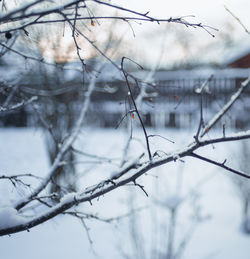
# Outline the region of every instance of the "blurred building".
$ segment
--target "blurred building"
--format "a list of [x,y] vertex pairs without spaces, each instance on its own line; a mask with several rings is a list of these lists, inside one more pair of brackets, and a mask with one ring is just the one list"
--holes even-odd
[[250,68],[250,47],[248,48],[239,49],[237,52],[233,53],[232,57],[228,60],[226,65],[229,67],[234,68]]
[[[250,75],[250,49],[235,53],[235,56],[226,62],[223,69],[206,66],[200,69],[167,71],[135,71],[131,73],[140,80],[138,84],[131,78],[131,84],[135,99],[138,95],[143,82],[151,72],[151,82],[145,88],[148,93],[153,93],[153,97],[145,97],[140,109],[145,125],[153,127],[175,127],[180,128],[185,127],[189,128],[199,121],[200,99],[196,91],[212,74],[213,76],[204,93],[203,98],[204,119],[206,121],[228,101],[241,82]],[[57,67],[35,66],[23,73],[19,73],[18,90],[15,94],[20,92],[28,96],[36,95],[45,104],[39,108],[45,110],[47,118],[57,117],[63,122],[67,112],[67,120],[77,118],[90,78],[87,72],[83,75],[78,69],[79,63],[74,61],[73,63],[61,64]],[[123,76],[108,62],[100,71],[96,72],[94,62],[89,67],[91,73],[96,73],[96,87],[91,99],[92,100],[87,117],[86,124],[101,127],[116,127],[119,123],[131,118],[130,112],[133,108]],[[39,126],[39,118],[30,105],[23,109],[0,113],[0,126]],[[242,98],[234,105],[234,109],[223,118],[221,123],[229,127],[244,128],[248,122],[248,115],[250,111],[250,90],[247,90]],[[5,89],[1,94],[1,103],[5,102],[9,92]],[[8,64],[1,64],[0,73],[8,70]],[[18,102],[18,96],[11,101]]]

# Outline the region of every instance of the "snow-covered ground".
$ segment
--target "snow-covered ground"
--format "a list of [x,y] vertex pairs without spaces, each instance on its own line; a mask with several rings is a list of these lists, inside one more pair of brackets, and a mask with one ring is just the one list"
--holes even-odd
[[[196,224],[183,255],[182,259],[201,259],[205,258],[226,259],[250,259],[250,236],[243,234],[240,228],[241,220],[241,202],[234,184],[228,173],[212,166],[191,158],[186,158],[184,163],[180,161],[166,165],[156,169],[140,179],[139,183],[144,185],[149,197],[144,194],[140,189],[133,186],[123,187],[93,202],[93,205],[87,204],[82,205],[82,210],[94,213],[103,218],[107,218],[126,214],[131,208],[143,208],[142,212],[136,212],[133,217],[125,217],[110,224],[93,220],[86,220],[86,224],[89,229],[90,237],[94,243],[90,245],[85,229],[77,219],[66,216],[60,216],[32,229],[28,232],[24,232],[0,238],[0,259],[17,259],[21,258],[30,259],[47,259],[58,258],[62,259],[123,258],[123,253],[131,255],[136,253],[129,239],[131,231],[131,218],[136,222],[137,229],[144,234],[140,249],[145,249],[145,254],[148,255],[153,243],[157,243],[156,247],[162,252],[166,251],[170,216],[170,210],[178,205],[178,213],[176,221],[176,237],[174,243],[175,249],[194,219],[194,208],[199,211],[204,220]],[[32,173],[42,177],[48,168],[48,160],[41,131],[33,129],[0,129],[0,175],[5,174]],[[125,131],[119,130],[108,130],[86,129],[82,134],[77,146],[89,152],[104,156],[119,157],[127,137]],[[79,163],[78,168],[80,179],[77,187],[82,188],[96,182],[96,179],[103,179],[115,170],[115,166],[101,164],[93,170],[91,164]],[[151,139],[151,144],[153,151],[160,150],[168,151],[192,138],[193,133],[186,131],[161,130],[160,134],[165,137],[176,141],[175,145],[156,137]],[[237,158],[240,153],[240,145],[236,143],[213,146],[199,152],[221,161],[227,158],[237,167]],[[13,200],[29,190],[20,188],[17,194],[15,188],[6,180],[0,180],[0,200],[1,206],[8,204],[9,199]],[[140,144],[136,144],[136,148],[132,151],[139,154]],[[151,257],[145,255],[145,259]],[[140,136],[144,136],[136,132]]]

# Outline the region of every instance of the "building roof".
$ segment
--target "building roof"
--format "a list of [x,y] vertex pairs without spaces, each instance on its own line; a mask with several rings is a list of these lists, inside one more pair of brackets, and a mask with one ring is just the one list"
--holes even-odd
[[[153,77],[155,81],[175,80],[178,79],[207,79],[212,75],[216,78],[220,79],[231,78],[247,78],[250,74],[250,68],[246,69],[236,68],[230,68],[218,69],[211,67],[206,67],[199,69],[188,70],[184,70],[162,71],[157,71],[155,72]],[[140,79],[144,79],[149,72],[147,71],[139,71],[134,73],[135,76]]]
[[230,48],[226,51],[225,52],[225,56],[222,64],[224,67],[243,68],[250,68],[250,37],[248,36],[247,38],[243,39],[242,39],[236,44]]
[[244,55],[240,57],[235,59],[236,60],[232,60],[232,62],[228,64],[228,67],[237,68],[250,68],[250,48],[246,55]]

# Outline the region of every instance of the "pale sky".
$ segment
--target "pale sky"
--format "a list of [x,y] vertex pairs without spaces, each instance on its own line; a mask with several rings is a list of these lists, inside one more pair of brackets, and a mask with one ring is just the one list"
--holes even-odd
[[[116,0],[111,2],[125,7],[137,10],[144,13],[150,11],[149,15],[162,18],[177,17],[188,15],[195,15],[195,18],[187,18],[189,22],[205,24],[219,29],[219,32],[211,31],[217,37],[213,38],[211,37],[201,29],[195,29],[185,28],[185,26],[176,25],[173,30],[184,29],[185,35],[183,33],[183,38],[189,36],[193,38],[192,44],[192,48],[188,49],[185,55],[190,52],[194,57],[205,49],[205,45],[213,45],[208,53],[200,53],[208,55],[204,59],[205,61],[207,57],[213,62],[216,62],[216,58],[220,55],[224,55],[223,51],[222,42],[220,45],[220,40],[225,38],[225,34],[227,34],[229,38],[232,34],[232,39],[241,41],[241,39],[245,37],[250,40],[250,36],[247,35],[241,25],[226,11],[225,6],[238,17],[245,26],[250,30],[250,21],[249,17],[250,13],[250,0],[190,0],[186,1],[180,0],[169,1],[165,0],[123,0]],[[137,45],[138,50],[135,51],[141,56],[141,62],[154,63],[159,55],[159,45],[162,38],[162,31],[157,32],[160,26],[149,24],[139,26],[132,24],[136,35],[136,40],[131,39],[130,43],[136,45]],[[170,63],[176,59],[181,61],[183,54],[182,49],[177,46],[178,42],[175,40],[171,40],[170,31],[166,31],[167,45],[163,60],[164,64]],[[150,35],[144,41],[140,36],[146,34]],[[230,31],[231,27],[229,26],[233,26],[232,31]],[[182,37],[181,31],[179,36]]]
[[197,19],[204,22],[216,27],[216,25],[221,23],[224,19],[230,18],[230,16],[223,6],[225,5],[233,12],[239,17],[246,26],[250,26],[249,12],[250,12],[250,0],[186,0],[176,0],[172,1],[164,0],[127,0],[125,1],[118,0],[114,1],[124,6],[134,8],[139,11],[144,12],[150,10],[151,15],[156,16],[167,17],[172,16],[195,15]]
[[[144,13],[150,11],[149,15],[159,18],[179,17],[193,14],[196,18],[186,18],[190,23],[202,23],[213,27],[219,29],[218,32],[211,30],[211,33],[215,34],[215,39],[203,30],[199,28],[196,29],[188,28],[182,25],[175,25],[171,28],[167,27],[163,24],[159,25],[148,22],[141,25],[131,21],[131,26],[133,30],[124,22],[123,23],[127,29],[119,27],[117,31],[121,34],[126,31],[126,43],[122,48],[121,55],[136,57],[138,62],[150,64],[151,67],[158,62],[160,56],[162,56],[162,61],[163,66],[177,60],[181,60],[188,55],[195,58],[200,51],[203,55],[205,48],[208,44],[211,52],[205,53],[213,61],[217,56],[222,55],[221,51],[220,40],[228,36],[243,42],[242,38],[247,37],[247,35],[242,27],[226,10],[224,6],[227,6],[241,21],[250,31],[250,21],[249,17],[250,11],[250,0],[176,0],[172,1],[164,0],[112,0],[112,3]],[[97,36],[101,37],[100,31],[96,31],[98,26],[91,28]],[[249,47],[250,45],[250,35],[249,38]],[[112,28],[115,32],[117,29]],[[233,27],[231,31],[231,24]],[[133,36],[134,32],[136,36]]]

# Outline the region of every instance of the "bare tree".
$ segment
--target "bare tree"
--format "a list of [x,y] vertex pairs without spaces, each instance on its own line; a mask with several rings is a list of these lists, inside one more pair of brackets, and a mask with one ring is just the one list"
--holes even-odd
[[[240,178],[234,177],[232,179],[237,189],[238,194],[239,194],[242,206],[242,229],[244,233],[249,234],[250,232],[250,219],[249,221],[250,215],[250,200],[249,183],[248,181],[244,181]],[[245,141],[240,143],[239,154],[239,156],[237,160],[238,165],[241,170],[246,170],[248,167],[248,161],[250,154],[249,145],[249,141]]]
[[[242,230],[245,234],[249,234],[250,232],[250,199],[249,182],[243,179],[236,177],[233,175],[231,178],[236,188],[239,195],[241,201],[242,211],[242,222],[241,226]],[[233,161],[240,170],[244,171],[248,170],[248,164],[249,166],[248,160],[250,156],[249,141],[250,140],[245,140],[247,141],[240,141],[239,144],[239,148],[238,155],[234,157]],[[225,6],[226,10],[243,29],[247,34],[250,34],[249,30],[247,28],[242,22],[239,17],[236,16],[230,9]],[[245,123],[246,127],[249,127],[249,124],[247,120]],[[246,104],[245,106],[244,104],[242,109],[247,110]],[[246,118],[243,119],[246,120]]]
[[[123,251],[123,254],[128,258],[156,258],[181,259],[186,248],[191,240],[193,232],[195,231],[199,224],[208,219],[208,215],[204,215],[199,200],[200,197],[199,190],[207,181],[211,179],[211,175],[204,178],[186,191],[182,190],[185,185],[183,177],[183,173],[185,169],[183,161],[176,165],[177,173],[171,178],[176,178],[175,181],[163,180],[160,185],[157,180],[150,194],[151,201],[147,207],[145,207],[139,212],[135,210],[136,206],[136,203],[141,205],[137,199],[138,196],[133,189],[127,203],[131,211],[136,211],[129,216],[129,233],[132,251]],[[189,218],[184,226],[178,222],[187,216]],[[183,211],[187,209],[185,206],[189,207],[190,213],[188,216]],[[150,227],[145,228],[145,222],[147,222]],[[164,192],[160,189],[164,186]]]
[[[59,34],[54,34],[54,38],[50,39],[51,30],[47,31],[35,30],[34,33],[36,37],[32,39],[37,42],[38,53],[44,53],[49,50],[53,61],[56,66],[51,68],[40,62],[39,66],[35,66],[26,72],[21,81],[32,80],[35,76],[37,79],[37,84],[29,83],[31,86],[22,87],[26,93],[33,93],[40,98],[40,124],[45,128],[46,136],[46,144],[50,162],[52,164],[60,148],[60,144],[67,138],[67,134],[71,131],[77,119],[79,104],[84,101],[86,91],[88,84],[84,78],[83,72],[77,71],[73,71],[75,77],[80,77],[81,80],[65,83],[65,72],[64,67],[70,63],[71,56],[74,55],[74,42],[68,43],[65,51],[61,53],[65,39]],[[51,193],[57,193],[60,197],[64,194],[68,192],[76,191],[76,172],[74,160],[76,151],[71,148],[64,157],[64,160],[68,162],[59,167],[53,177],[51,187]],[[102,43],[103,53],[105,54],[109,53],[112,58],[117,52],[121,39],[116,39],[112,30],[106,31],[107,37]],[[88,73],[101,73],[105,65],[105,60],[96,59],[96,54],[93,50],[93,53],[88,53],[89,61],[91,57],[91,65],[88,63]],[[44,46],[44,38],[49,39],[45,44],[53,46],[51,49]],[[95,82],[94,82],[94,92],[99,91]],[[29,41],[26,36],[22,41],[27,44]],[[92,80],[96,81],[99,75],[95,75]],[[117,47],[112,52],[110,46]],[[116,20],[110,26],[115,27]],[[82,31],[87,31],[81,24],[80,28],[83,27]],[[102,92],[109,92],[103,87]],[[72,64],[78,64],[76,62]]]
[[[46,26],[64,23],[71,32],[71,39],[74,44],[76,54],[81,65],[78,69],[83,77],[82,85],[84,89],[83,99],[76,118],[71,126],[66,128],[64,137],[59,140],[51,166],[38,185],[34,186],[26,196],[12,203],[11,207],[2,208],[0,212],[1,224],[0,232],[1,236],[28,230],[60,214],[69,214],[80,218],[82,213],[70,210],[81,203],[90,202],[122,186],[132,184],[147,194],[146,190],[136,179],[159,166],[187,157],[191,157],[217,166],[246,179],[250,178],[248,174],[229,167],[225,161],[218,161],[202,156],[197,152],[200,148],[219,143],[226,143],[250,138],[250,130],[233,134],[226,134],[223,130],[221,137],[206,137],[218,121],[226,114],[249,84],[250,77],[244,81],[228,102],[205,124],[203,117],[203,109],[202,98],[204,86],[199,87],[200,103],[200,121],[194,134],[194,138],[186,145],[170,153],[166,150],[158,151],[153,148],[150,143],[151,137],[144,123],[141,112],[136,102],[137,95],[135,90],[142,87],[143,80],[137,78],[126,69],[126,65],[132,63],[140,68],[141,66],[132,61],[130,57],[123,57],[119,63],[115,62],[111,57],[110,52],[92,40],[91,36],[81,29],[79,23],[86,22],[85,26],[96,26],[100,21],[117,20],[132,27],[132,22],[153,23],[172,23],[181,24],[187,27],[193,27],[203,29],[211,35],[212,28],[201,23],[192,23],[188,21],[189,17],[159,19],[150,15],[149,11],[142,13],[113,4],[109,1],[92,0],[88,1],[77,0],[65,1],[51,1],[41,0],[29,1],[13,7],[9,6],[7,2],[3,0],[1,4],[4,11],[0,18],[1,27],[1,38],[2,56],[12,53],[22,58],[24,63],[28,60],[53,67],[58,66],[54,62],[41,56],[24,52],[20,47],[18,38],[22,33],[31,38],[30,28],[38,26]],[[109,62],[122,77],[128,93],[123,98],[128,100],[130,105],[125,117],[132,114],[138,119],[138,123],[141,128],[145,146],[144,152],[133,153],[133,157],[128,159],[105,179],[98,181],[93,185],[85,188],[80,187],[76,192],[72,192],[61,197],[56,193],[47,193],[47,187],[51,184],[59,169],[69,164],[70,151],[74,149],[81,132],[96,84],[97,76],[101,68],[102,62]],[[47,119],[39,115],[40,111],[36,93],[28,95],[22,92],[17,82],[13,85],[8,81],[2,83],[1,88],[6,94],[5,104],[1,106],[1,111],[20,107],[32,102],[39,118],[54,140],[56,140]],[[89,70],[88,63],[84,58],[79,39],[83,40],[105,61],[100,61],[92,72]],[[0,179],[9,180],[14,184],[22,181],[23,174],[17,175],[1,175]],[[92,9],[97,6],[102,9],[102,15],[95,15]],[[11,95],[14,88],[18,89],[18,100],[13,99]],[[77,150],[84,156],[99,158],[96,154],[87,154],[82,150]],[[43,210],[34,214],[34,207],[42,206]],[[107,163],[111,162],[112,158],[101,158]],[[117,11],[116,15],[110,15],[109,10]],[[63,72],[70,68],[66,66],[61,68]],[[4,225],[6,218],[13,219]],[[26,177],[34,177],[36,176],[27,174]],[[59,199],[58,203],[54,203],[55,199]]]

